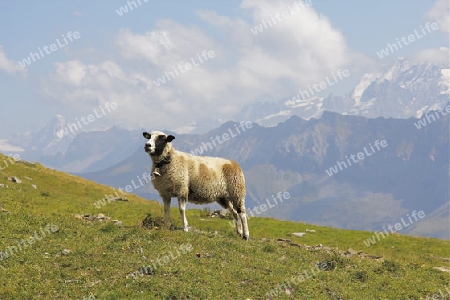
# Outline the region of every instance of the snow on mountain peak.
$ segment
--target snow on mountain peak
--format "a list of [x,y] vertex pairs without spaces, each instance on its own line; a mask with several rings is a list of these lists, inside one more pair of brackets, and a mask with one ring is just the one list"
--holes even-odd
[[450,88],[450,69],[447,64],[437,62],[425,61],[400,57],[391,65],[385,66],[384,70],[378,70],[365,74],[355,86],[351,92],[343,96],[335,96],[331,94],[325,98],[313,97],[315,98],[281,100],[270,105],[255,104],[246,109],[246,113],[239,116],[255,121],[263,126],[274,126],[278,123],[283,121],[293,114],[305,119],[318,116],[325,110],[346,115],[358,115],[373,118],[381,117],[390,118],[401,118],[420,117],[428,111],[445,107],[449,100]]
[[442,69],[441,72],[441,79],[439,83],[439,85],[441,88],[441,90],[440,94],[450,94],[450,69]]
[[362,96],[364,92],[372,83],[378,79],[381,75],[380,73],[366,73],[362,78],[360,82],[357,84],[353,90],[352,95],[353,100],[354,99],[356,107],[357,105],[358,107],[361,103],[360,101]]

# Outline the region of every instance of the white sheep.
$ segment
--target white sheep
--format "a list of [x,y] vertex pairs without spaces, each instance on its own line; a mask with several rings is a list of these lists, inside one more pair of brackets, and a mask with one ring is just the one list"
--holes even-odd
[[147,140],[144,149],[150,156],[152,160],[152,181],[153,185],[163,199],[165,215],[165,226],[170,228],[170,207],[171,197],[177,197],[184,230],[188,232],[188,224],[185,214],[186,203],[204,204],[216,201],[231,212],[235,220],[237,233],[245,239],[249,239],[249,233],[245,205],[245,196],[246,192],[244,175],[239,165],[235,161],[216,157],[195,156],[191,154],[175,150],[170,142],[176,138],[159,131],[154,131],[150,134],[144,131],[143,135]]

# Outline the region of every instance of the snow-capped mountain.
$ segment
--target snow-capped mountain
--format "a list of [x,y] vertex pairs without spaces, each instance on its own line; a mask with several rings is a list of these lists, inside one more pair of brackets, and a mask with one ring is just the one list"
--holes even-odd
[[258,123],[263,126],[273,126],[295,115],[307,120],[311,118],[319,118],[324,110],[347,115],[357,115],[372,118],[380,117],[406,119],[411,117],[419,118],[426,112],[444,107],[449,100],[450,92],[450,65],[418,62],[407,58],[399,58],[394,64],[381,71],[365,74],[351,92],[343,96],[313,97],[302,99],[298,95],[293,97],[289,100],[285,100],[274,103],[260,103],[251,105],[244,109],[242,113],[235,117],[236,120],[249,120]]
[[[30,161],[37,161],[50,167],[69,172],[86,172],[100,170],[120,161],[125,157],[130,155],[140,146],[139,139],[139,130],[132,131],[115,127],[90,131],[75,130],[74,124],[69,124],[64,117],[60,115],[55,115],[44,128],[36,132],[31,133],[17,134],[7,140],[0,140],[0,151],[5,154],[18,153],[22,159]],[[120,146],[127,145],[127,147]]]
[[431,63],[418,63],[405,58],[401,58],[385,72],[378,74],[367,74],[350,94],[353,106],[351,109],[341,113],[366,116],[370,118],[382,117],[403,118],[415,117],[419,118],[426,112],[444,107],[449,100],[450,90],[450,75],[449,77],[450,67]]
[[75,133],[69,132],[67,136],[61,137],[58,136],[58,132],[61,132],[67,125],[66,119],[60,115],[55,115],[47,124],[46,126],[37,132],[30,132],[22,134],[16,134],[6,141],[9,144],[22,149],[23,153],[23,159],[30,160],[38,159],[41,155],[51,156],[60,153],[65,153],[76,135]]
[[[344,115],[356,115],[371,118],[379,117],[405,119],[412,117],[418,118],[428,111],[443,108],[449,102],[450,90],[450,65],[419,62],[400,57],[395,63],[380,71],[365,74],[351,92],[343,96],[336,96],[332,94],[325,98],[315,96],[303,99],[298,96],[276,102],[257,103],[246,107],[233,119],[239,122],[243,120],[254,122],[266,127],[271,127],[285,121],[294,115],[307,120],[320,118],[324,111],[335,112]],[[115,128],[87,132],[70,130],[64,117],[57,115],[49,122],[47,126],[38,132],[16,135],[7,140],[0,140],[0,151],[6,154],[17,151],[23,159],[43,162],[49,166],[70,172],[86,172],[100,170],[109,166],[135,151],[132,147],[140,147],[139,141],[140,135],[139,130],[130,130]],[[172,130],[180,134],[205,133],[223,124],[222,120],[210,118],[193,122],[189,125]],[[119,149],[104,147],[113,140]],[[126,150],[120,145],[128,145]],[[85,145],[91,145],[87,150]]]
[[47,126],[37,133],[38,142],[33,146],[33,150],[41,148],[44,155],[55,155],[58,153],[64,153],[68,148],[75,137],[77,133],[69,131],[67,135],[60,135],[64,130],[67,126],[67,122],[65,118],[61,115],[56,115],[47,125]]

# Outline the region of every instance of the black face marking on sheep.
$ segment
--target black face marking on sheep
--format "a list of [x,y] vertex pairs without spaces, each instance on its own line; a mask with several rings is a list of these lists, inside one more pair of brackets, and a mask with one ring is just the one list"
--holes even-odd
[[171,142],[175,137],[171,135],[152,135],[144,131],[143,136],[148,140],[144,147],[145,151],[151,155],[152,156],[159,156],[163,154],[165,148],[167,143]]

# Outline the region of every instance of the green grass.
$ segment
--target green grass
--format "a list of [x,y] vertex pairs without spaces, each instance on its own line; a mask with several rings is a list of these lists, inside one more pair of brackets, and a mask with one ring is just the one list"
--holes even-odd
[[[156,218],[163,217],[163,208],[158,202],[145,200],[133,195],[127,195],[129,202],[116,201],[98,209],[93,203],[114,191],[110,188],[73,176],[45,168],[38,164],[23,163],[10,166],[0,172],[0,183],[9,185],[8,189],[0,188],[0,206],[7,211],[0,212],[0,251],[38,234],[41,239],[0,262],[0,299],[267,299],[266,294],[280,286],[283,291],[274,298],[281,299],[420,299],[445,290],[450,281],[450,275],[433,267],[450,268],[450,264],[434,257],[450,257],[450,241],[398,235],[388,236],[370,247],[364,246],[363,241],[372,236],[372,232],[344,230],[302,223],[276,220],[269,218],[249,218],[251,240],[246,242],[238,238],[228,219],[207,217],[208,210],[188,210],[187,219],[194,230],[188,233],[178,230],[145,229],[140,224],[149,213]],[[355,256],[344,257],[335,251],[312,251],[277,241],[278,238],[290,239],[294,243],[310,245],[320,244],[345,250],[351,248],[384,257],[377,260]],[[75,214],[98,214],[98,212],[123,222],[123,226],[117,226],[110,221],[87,221],[76,218]],[[181,225],[178,209],[173,208],[171,217],[176,227]],[[295,237],[289,233],[311,229],[316,231],[301,238]],[[43,237],[41,231],[52,224],[59,229]],[[16,176],[23,181],[20,185],[6,180],[10,176]],[[318,270],[316,264],[333,266],[328,270]],[[70,254],[62,255],[64,249],[70,250]],[[151,266],[153,270],[148,272],[147,266]]]

